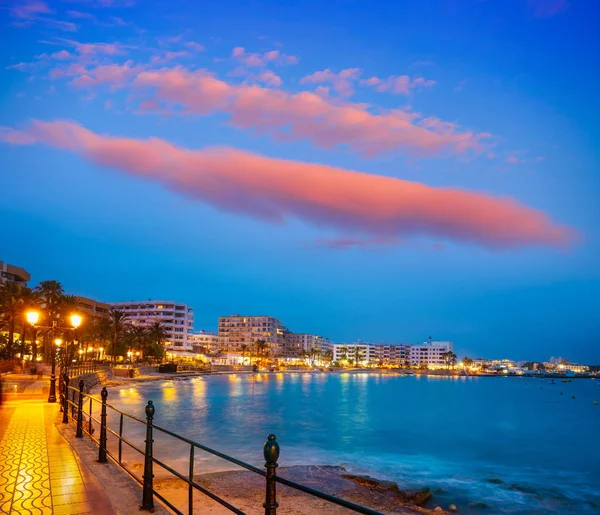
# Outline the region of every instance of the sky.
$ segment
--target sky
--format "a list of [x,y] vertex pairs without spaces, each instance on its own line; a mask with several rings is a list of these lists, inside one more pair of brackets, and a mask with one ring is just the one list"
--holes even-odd
[[30,0],[0,3],[2,55],[0,81],[0,260],[27,268],[33,281],[58,279],[68,292],[107,302],[153,298],[186,302],[195,309],[195,329],[216,330],[218,317],[234,313],[277,316],[291,331],[324,335],[336,343],[356,340],[418,343],[428,338],[453,341],[460,356],[541,360],[555,355],[600,365],[600,173],[597,87],[600,77],[599,2],[592,0],[423,0],[419,2],[277,1]]

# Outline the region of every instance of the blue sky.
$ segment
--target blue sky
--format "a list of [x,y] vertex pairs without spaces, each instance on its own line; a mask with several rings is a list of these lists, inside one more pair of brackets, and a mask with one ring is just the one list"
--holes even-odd
[[[215,329],[218,316],[234,313],[277,315],[292,331],[320,333],[334,340],[420,341],[430,336],[452,340],[461,355],[531,359],[563,355],[578,361],[600,363],[600,303],[596,292],[600,283],[600,180],[598,172],[598,36],[593,24],[600,14],[597,2],[559,0],[378,2],[229,2],[205,3],[98,0],[53,2],[30,1],[2,5],[3,65],[0,74],[0,214],[3,230],[0,259],[29,269],[33,282],[58,278],[70,292],[107,301],[168,297],[187,302],[196,309],[196,328]],[[470,193],[477,208],[463,212],[457,190]],[[225,148],[215,161],[204,148]],[[261,156],[259,165],[248,152]]]

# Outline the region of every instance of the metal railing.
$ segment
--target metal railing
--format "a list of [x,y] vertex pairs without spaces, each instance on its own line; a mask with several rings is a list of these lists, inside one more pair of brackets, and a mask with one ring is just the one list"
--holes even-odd
[[70,379],[74,378],[87,373],[93,373],[105,368],[96,363],[90,362],[85,362],[79,364],[66,367],[63,373],[67,373]]
[[[150,399],[145,407],[146,421],[131,415],[107,403],[108,393],[106,387],[102,388],[100,399],[85,393],[83,380],[79,381],[78,388],[69,385],[69,377],[63,376],[63,395],[61,399],[63,411],[63,423],[76,422],[76,437],[82,438],[85,433],[98,447],[98,462],[105,463],[110,459],[122,468],[137,482],[142,486],[142,497],[141,510],[153,510],[155,497],[178,515],[186,515],[154,488],[154,464],[158,466],[188,485],[188,514],[192,515],[194,511],[193,501],[195,489],[234,513],[241,515],[245,513],[194,480],[194,467],[196,450],[200,450],[261,476],[265,478],[265,501],[263,505],[265,515],[276,515],[278,506],[276,488],[277,483],[281,484],[342,507],[354,512],[369,515],[382,515],[381,513],[276,475],[280,450],[275,435],[269,434],[263,448],[265,463],[264,470],[177,434],[154,424],[155,407]],[[189,453],[188,474],[183,474],[154,456],[153,450],[155,431],[189,445]],[[145,426],[145,448],[141,449],[128,439],[123,436],[125,419]],[[140,478],[123,459],[123,443],[144,457],[143,474]],[[108,410],[118,415],[119,425],[118,432],[107,425]],[[107,445],[109,436],[117,440],[117,451],[113,452]],[[93,422],[100,428],[100,435],[96,438]],[[94,404],[98,405],[99,410],[93,411]],[[93,415],[99,411],[100,419]]]

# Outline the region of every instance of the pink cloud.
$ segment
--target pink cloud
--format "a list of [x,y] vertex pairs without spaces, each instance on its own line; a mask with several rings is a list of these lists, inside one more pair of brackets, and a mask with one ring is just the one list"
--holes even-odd
[[16,18],[27,20],[34,19],[41,14],[48,14],[52,12],[45,1],[37,0],[30,0],[16,3],[12,8],[12,15]]
[[249,53],[242,47],[236,47],[232,50],[231,57],[237,59],[242,64],[249,67],[264,67],[271,63],[283,65],[288,64],[296,64],[298,60],[296,56],[288,55],[282,53],[278,50],[269,51],[263,54],[257,53]]
[[257,76],[257,80],[269,86],[276,87],[281,87],[283,80],[271,70],[264,70]]
[[568,9],[569,4],[568,4],[567,0],[528,0],[528,5],[532,11],[534,16],[539,17],[550,17],[563,12]]
[[10,13],[12,17],[18,20],[14,25],[20,27],[28,27],[34,23],[38,23],[61,30],[73,32],[77,30],[77,26],[73,23],[59,20],[49,17],[43,15],[54,13],[45,1],[39,0],[22,0],[17,2],[10,9]]
[[351,96],[354,92],[353,84],[360,76],[363,72],[358,68],[351,68],[342,70],[337,73],[332,72],[328,67],[327,69],[315,72],[308,76],[303,77],[300,81],[300,83],[307,83],[320,84],[327,83],[331,84],[334,91],[343,97]]
[[156,55],[152,56],[151,61],[152,64],[164,63],[184,57],[189,57],[192,55],[186,51],[172,51],[170,52],[166,52],[161,55]]
[[189,42],[184,43],[185,46],[196,52],[201,52],[205,50],[206,50],[204,46],[196,42],[192,41],[187,41]]
[[112,89],[117,89],[125,86],[131,78],[135,76],[142,70],[142,66],[132,66],[132,61],[128,61],[121,65],[116,64],[99,66],[90,70],[85,69],[82,65],[77,65],[68,68],[65,74],[77,75],[72,82],[74,86],[87,88],[97,86],[103,84],[109,85]]
[[94,19],[97,18],[93,15],[89,13],[79,11],[69,10],[68,9],[67,14],[67,15],[73,18],[80,19]]
[[486,149],[485,141],[491,135],[462,130],[457,126],[432,117],[420,119],[416,113],[409,113],[399,110],[385,111],[377,114],[369,111],[367,105],[347,102],[340,103],[323,95],[309,92],[292,93],[253,85],[231,85],[216,78],[206,71],[191,71],[178,67],[141,72],[134,80],[133,87],[139,90],[147,90],[157,99],[183,114],[207,115],[219,111],[228,112],[231,116],[230,123],[242,129],[254,129],[262,133],[270,134],[282,140],[308,140],[323,148],[331,148],[342,146],[366,156],[402,151],[414,156],[442,156],[472,152],[480,152]]
[[113,56],[125,53],[118,43],[82,43],[74,42],[77,52],[83,55],[96,55],[100,54]]
[[73,58],[73,55],[69,53],[69,52],[65,50],[60,50],[62,51],[56,52],[48,56],[52,59],[59,60],[67,60]]
[[414,89],[418,88],[431,87],[435,85],[437,81],[424,79],[423,77],[419,77],[412,79],[407,75],[403,75],[401,76],[391,76],[386,79],[381,79],[377,77],[373,77],[360,81],[360,85],[373,87],[378,92],[390,92],[396,94],[408,95]]
[[526,164],[537,163],[545,160],[545,156],[529,157],[529,152],[526,150],[518,150],[510,153],[505,160],[506,163],[511,164]]
[[572,242],[576,235],[568,227],[556,225],[542,212],[523,205],[511,198],[502,198],[458,189],[431,187],[421,183],[316,164],[270,158],[230,148],[211,148],[196,150],[179,147],[158,138],[136,139],[97,134],[76,123],[68,121],[43,122],[35,120],[25,131],[1,130],[0,138],[11,144],[29,144],[35,141],[73,152],[94,163],[116,169],[143,179],[158,182],[184,196],[198,200],[225,211],[234,212],[276,223],[283,223],[288,219],[296,219],[317,227],[330,227],[347,233],[351,232],[368,237],[390,239],[413,235],[444,238],[453,241],[471,243],[491,248],[512,248],[535,245],[562,247]]

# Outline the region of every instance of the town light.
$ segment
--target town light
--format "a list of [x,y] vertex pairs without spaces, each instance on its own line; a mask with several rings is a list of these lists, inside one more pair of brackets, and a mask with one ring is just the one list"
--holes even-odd
[[57,347],[60,347],[61,346],[63,342],[62,343],[62,339],[58,338],[56,338],[54,342]]
[[79,315],[78,315],[75,314],[70,316],[70,321],[73,328],[77,328],[81,325],[82,319],[83,318]]
[[26,313],[26,318],[29,324],[34,325],[38,322],[39,318],[39,313],[36,311],[30,311]]
[[91,347],[88,347],[87,351],[90,352],[92,352],[94,350],[93,347],[89,346]]

